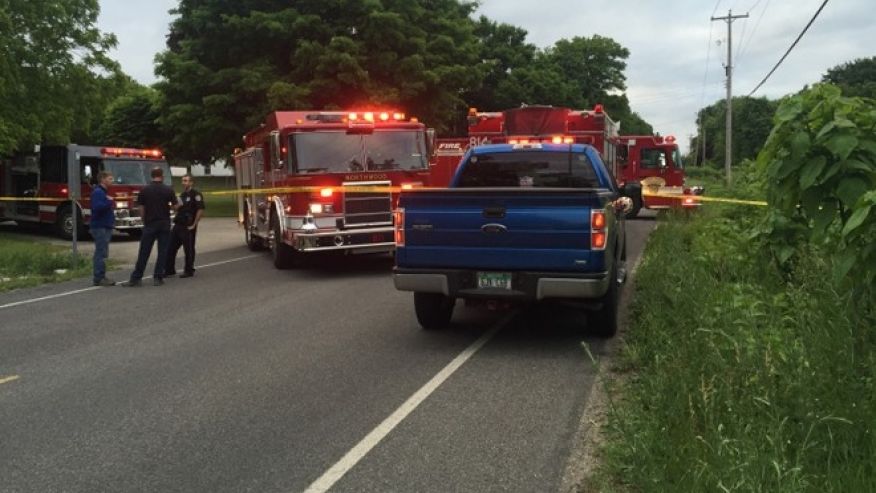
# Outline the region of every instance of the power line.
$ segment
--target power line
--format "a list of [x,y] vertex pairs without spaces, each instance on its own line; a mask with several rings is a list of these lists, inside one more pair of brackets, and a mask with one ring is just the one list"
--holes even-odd
[[[757,31],[766,11],[768,10],[770,4],[770,0],[767,0],[756,21],[753,29],[751,33],[745,42],[740,51],[737,55],[737,61],[742,58],[745,53],[747,53],[747,49],[750,45],[752,39]],[[758,0],[750,10],[752,10],[759,4],[761,0]]]
[[824,1],[807,24],[785,53],[768,74],[764,78],[747,96],[752,96],[769,78],[773,74],[794,48],[816,19],[828,2],[830,0],[824,0]]

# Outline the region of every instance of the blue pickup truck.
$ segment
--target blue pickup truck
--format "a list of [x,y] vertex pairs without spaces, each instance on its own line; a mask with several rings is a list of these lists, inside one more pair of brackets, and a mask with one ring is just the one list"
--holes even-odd
[[621,198],[615,182],[595,149],[587,144],[491,144],[472,148],[464,157],[448,189],[403,190],[395,218],[397,251],[393,276],[396,289],[413,292],[415,309],[419,324],[426,329],[437,329],[449,325],[456,299],[499,301],[535,302],[552,299],[576,301],[593,311],[587,323],[591,332],[608,337],[615,335],[620,287],[626,276],[626,251],[623,207],[629,205],[629,199]]

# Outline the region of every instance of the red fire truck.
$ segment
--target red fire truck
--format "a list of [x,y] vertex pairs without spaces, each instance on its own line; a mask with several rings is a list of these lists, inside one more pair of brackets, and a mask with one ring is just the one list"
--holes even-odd
[[602,105],[596,105],[593,110],[573,110],[566,108],[547,106],[528,106],[497,112],[480,112],[471,108],[468,117],[468,138],[438,139],[433,171],[433,183],[449,183],[461,157],[470,146],[494,143],[518,143],[541,142],[590,144],[600,151],[607,168],[613,173],[620,186],[626,188],[634,203],[628,217],[634,217],[642,207],[663,208],[673,206],[696,207],[700,204],[692,197],[676,199],[643,195],[641,191],[663,194],[676,193],[680,195],[693,192],[684,187],[684,175],[677,146],[672,138],[652,137],[628,137],[619,135],[619,125],[606,114]]
[[307,252],[376,253],[394,251],[393,210],[398,198],[397,189],[429,185],[429,156],[434,133],[415,118],[407,119],[403,113],[391,111],[280,111],[269,114],[263,125],[244,136],[245,149],[237,151],[234,156],[239,200],[239,219],[244,227],[246,244],[253,250],[270,248],[276,268],[292,268]]
[[[150,175],[151,169],[158,167],[164,170],[165,183],[171,184],[170,169],[160,150],[151,149],[138,149],[92,146],[83,146],[72,144],[64,146],[40,146],[32,153],[20,153],[0,161],[0,220],[13,220],[19,223],[35,223],[53,225],[58,235],[69,240],[72,236],[75,212],[78,236],[84,235],[90,220],[90,193],[97,184],[99,171],[108,171],[114,175],[114,183],[108,192],[116,201],[116,229],[137,236],[142,230],[142,221],[138,214],[135,204],[137,193],[151,181]],[[81,186],[79,199],[71,198],[69,176],[70,170],[77,170]]]

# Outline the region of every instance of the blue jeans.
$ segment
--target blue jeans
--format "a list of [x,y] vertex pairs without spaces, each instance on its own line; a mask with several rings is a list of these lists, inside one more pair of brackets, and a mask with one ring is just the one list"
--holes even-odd
[[159,279],[163,278],[170,237],[170,220],[150,224],[144,226],[140,243],[137,262],[134,271],[131,275],[130,280],[135,281],[142,279],[144,272],[154,244],[157,240],[158,246],[158,255],[155,263],[154,278]]
[[93,239],[95,248],[93,258],[93,278],[94,282],[98,282],[106,277],[106,261],[108,254],[109,244],[114,230],[110,228],[91,228],[90,232]]

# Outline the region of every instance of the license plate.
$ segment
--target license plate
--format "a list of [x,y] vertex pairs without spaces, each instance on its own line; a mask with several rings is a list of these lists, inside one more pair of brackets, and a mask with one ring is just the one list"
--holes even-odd
[[486,272],[477,272],[477,285],[479,289],[502,289],[511,290],[511,281],[512,277],[510,273]]

